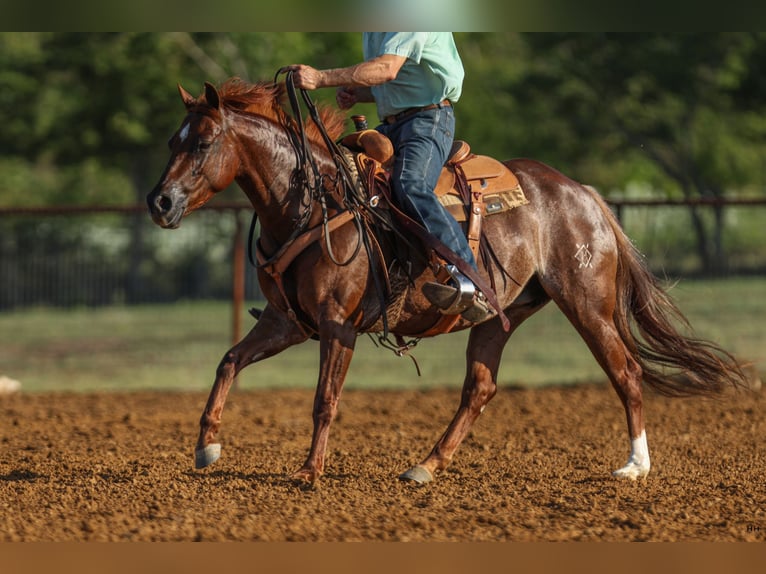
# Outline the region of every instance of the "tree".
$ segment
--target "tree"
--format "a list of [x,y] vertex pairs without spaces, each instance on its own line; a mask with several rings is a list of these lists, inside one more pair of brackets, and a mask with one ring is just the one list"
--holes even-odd
[[[746,189],[763,176],[765,144],[766,35],[759,33],[665,34],[455,33],[467,73],[455,135],[471,142],[475,151],[499,157],[528,156],[542,160],[610,195],[633,181],[646,182],[674,197],[720,198],[730,191]],[[167,161],[166,142],[185,114],[175,88],[177,83],[198,94],[204,81],[220,82],[231,75],[254,81],[272,79],[279,66],[301,62],[324,68],[348,65],[361,59],[361,41],[357,33],[0,33],[0,205],[89,203],[108,204],[140,203]],[[689,210],[702,265],[709,274],[724,268],[722,238],[724,219],[720,209],[710,221],[698,210]],[[144,257],[137,218],[132,244],[134,265]],[[334,90],[318,90],[316,100],[333,102]],[[373,106],[353,110],[375,114]]]
[[[564,164],[564,168],[588,182],[598,181],[607,186],[619,187],[638,177],[662,185],[672,197],[722,199],[728,189],[740,189],[752,183],[752,174],[761,172],[766,148],[766,103],[758,94],[763,85],[763,59],[766,36],[758,33],[653,34],[523,34],[525,69],[508,80],[502,89],[510,93],[524,117],[512,118],[532,126],[523,136],[522,143]],[[725,269],[722,235],[724,221],[722,208],[717,208],[712,222],[706,222],[695,206],[688,211],[697,237],[698,254],[706,274],[719,274]]]
[[[351,47],[349,34],[260,33],[246,34],[128,33],[0,33],[0,123],[0,205],[140,204],[160,174],[167,158],[166,142],[185,114],[175,86],[180,82],[193,91],[201,89],[204,81],[219,82],[230,76],[240,75],[247,79],[270,80],[280,66],[309,58],[313,54],[336,54]],[[137,300],[152,282],[153,269],[144,264],[150,257],[143,244],[146,215],[135,214],[128,251],[127,301]],[[65,220],[45,240],[70,247],[89,232]],[[23,244],[21,236],[4,238],[4,258]]]

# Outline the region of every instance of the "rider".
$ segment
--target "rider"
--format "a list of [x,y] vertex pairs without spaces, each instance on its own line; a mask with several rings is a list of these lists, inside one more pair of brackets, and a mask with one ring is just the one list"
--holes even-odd
[[[296,87],[308,90],[325,87],[338,87],[336,97],[340,109],[348,109],[358,102],[375,102],[382,122],[376,129],[390,139],[396,151],[392,181],[392,193],[397,204],[411,217],[421,222],[428,231],[475,269],[477,265],[461,227],[440,203],[434,192],[442,167],[446,161],[453,142],[455,123],[453,104],[458,101],[461,94],[464,71],[452,34],[448,32],[364,32],[363,37],[363,62],[349,67],[321,70],[305,65],[290,65]],[[469,320],[481,321],[490,314],[484,298],[470,281],[452,265],[448,265],[453,284],[445,295],[443,286],[431,285],[432,289],[424,289],[424,295],[435,305],[452,313],[460,313]]]

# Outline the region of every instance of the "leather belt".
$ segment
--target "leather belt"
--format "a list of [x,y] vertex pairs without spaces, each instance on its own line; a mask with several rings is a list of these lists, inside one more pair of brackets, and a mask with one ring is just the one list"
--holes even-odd
[[448,98],[438,103],[427,105],[426,106],[409,108],[399,113],[390,115],[384,118],[384,122],[388,124],[392,124],[402,120],[410,116],[420,112],[438,108],[449,107],[452,105]]

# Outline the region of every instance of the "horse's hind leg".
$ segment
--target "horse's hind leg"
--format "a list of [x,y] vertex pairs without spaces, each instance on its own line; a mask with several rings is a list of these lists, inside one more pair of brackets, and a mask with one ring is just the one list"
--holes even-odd
[[295,323],[269,305],[264,310],[254,328],[236,345],[228,351],[218,365],[215,381],[200,421],[200,432],[195,451],[195,467],[199,469],[210,465],[220,457],[220,444],[213,442],[220,427],[225,402],[232,384],[236,376],[242,369],[251,364],[274,355],[293,345],[306,340],[307,336],[303,332]]
[[497,318],[478,325],[471,329],[467,351],[467,369],[458,410],[445,432],[437,442],[430,453],[422,462],[403,473],[399,478],[420,483],[431,482],[436,471],[445,469],[451,461],[456,450],[467,435],[475,421],[495,394],[498,371],[503,349],[514,329],[526,318],[540,307],[519,308],[516,312],[508,314],[512,327],[508,332],[504,331],[500,322]]
[[594,345],[590,345],[596,359],[606,372],[624,407],[631,447],[631,453],[625,466],[613,472],[615,477],[633,479],[646,476],[650,470],[650,459],[644,423],[642,389],[642,369],[623,342],[611,319],[595,329]]
[[631,446],[631,453],[625,466],[613,472],[615,477],[634,479],[646,476],[650,470],[650,459],[644,423],[642,389],[642,370],[621,339],[611,319],[591,329],[593,334],[588,337],[593,339],[594,343],[589,345],[595,357],[607,374],[624,407]]
[[[615,477],[634,479],[646,476],[650,469],[650,460],[644,424],[642,390],[642,369],[622,339],[613,319],[616,305],[616,291],[613,279],[589,282],[588,290],[571,289],[565,297],[560,294],[552,294],[553,298],[583,338],[597,361],[608,376],[622,403],[625,410],[631,447],[631,453],[626,465],[613,473]],[[602,277],[610,277],[610,273],[604,273]]]

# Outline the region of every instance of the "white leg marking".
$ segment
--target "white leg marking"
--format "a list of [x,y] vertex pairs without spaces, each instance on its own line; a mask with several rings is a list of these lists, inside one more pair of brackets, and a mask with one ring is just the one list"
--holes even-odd
[[613,472],[614,476],[620,478],[627,478],[633,480],[648,475],[650,468],[650,459],[645,429],[639,437],[631,440],[631,455],[626,465],[622,468]]

